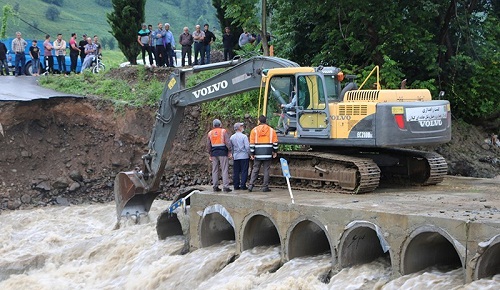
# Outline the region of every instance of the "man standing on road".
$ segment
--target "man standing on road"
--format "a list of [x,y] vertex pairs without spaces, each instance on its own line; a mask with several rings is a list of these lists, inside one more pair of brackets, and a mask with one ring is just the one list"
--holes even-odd
[[214,129],[209,132],[207,138],[206,147],[209,154],[209,159],[212,163],[212,182],[214,193],[222,190],[218,187],[219,181],[219,167],[221,171],[223,183],[223,192],[231,192],[231,189],[229,187],[229,177],[228,173],[229,161],[228,159],[232,157],[231,152],[232,148],[229,136],[226,130],[221,127],[221,121],[218,119],[213,119],[213,125]]
[[205,36],[204,41],[204,51],[206,58],[205,64],[209,64],[210,63],[210,59],[211,45],[216,39],[215,35],[210,31],[209,30],[209,24],[205,24],[204,27],[204,32]]
[[25,49],[27,45],[27,42],[22,38],[21,37],[21,32],[16,32],[16,37],[12,42],[12,49],[15,53],[15,65],[14,70],[15,76],[22,75],[23,73],[24,68],[26,60],[25,55]]
[[147,26],[144,22],[142,25],[142,29],[138,31],[138,36],[137,41],[141,47],[143,64],[146,66],[146,61],[145,56],[147,51],[149,58],[149,64],[152,68],[153,64],[153,60],[152,53],[150,46],[150,42],[151,42],[150,38],[151,32],[148,28],[147,30]]
[[180,36],[179,39],[179,43],[180,43],[182,47],[181,56],[181,64],[184,68],[185,64],[185,60],[187,54],[188,60],[188,65],[191,66],[192,64],[192,60],[191,62],[192,56],[192,51],[193,37],[189,32],[188,26],[183,28],[183,32]]
[[53,49],[54,49],[52,44],[50,42],[50,36],[48,33],[45,38],[45,40],[43,44],[44,48],[44,60],[46,73],[47,72],[52,74],[53,72],[53,68],[54,62],[52,54]]
[[154,37],[153,36],[156,55],[155,53],[155,61],[157,66],[160,67],[164,66],[166,63],[166,59],[164,43],[164,39],[166,35],[166,31],[163,29],[163,25],[162,23],[158,23],[158,29],[153,33]]
[[76,42],[77,34],[72,32],[70,42],[69,41],[70,46],[70,50],[71,68],[70,66],[71,72],[76,73],[76,69],[77,65],[78,57],[81,51]]
[[165,39],[165,62],[166,66],[170,67],[174,67],[174,57],[175,51],[174,53],[175,45],[175,40],[173,34],[170,30],[170,25],[169,23],[165,23],[165,32],[166,30]]
[[85,52],[85,46],[87,43],[87,36],[88,35],[84,34],[82,35],[82,39],[79,41],[78,46],[80,50],[80,58],[82,65],[83,63],[86,55]]
[[59,33],[56,40],[53,45],[55,50],[55,54],[58,62],[59,72],[62,74],[66,74],[67,72],[65,56],[66,54],[66,42],[62,39],[62,35],[63,34]]
[[226,61],[233,58],[233,53],[234,39],[229,27],[225,27],[225,32],[223,36],[224,57],[224,61]]
[[259,125],[253,129],[250,134],[250,157],[254,162],[248,189],[250,192],[252,191],[260,169],[261,165],[263,165],[263,182],[261,191],[266,192],[272,191],[269,188],[269,172],[271,163],[273,158],[276,158],[278,147],[278,139],[274,129],[267,125],[267,118],[262,114],[259,118]]
[[102,53],[102,45],[99,41],[98,35],[94,35],[93,39],[93,43],[96,47],[96,55],[101,55]]
[[7,57],[6,53],[8,51],[5,44],[4,43],[0,41],[0,73],[3,77],[4,73],[4,67],[6,75],[9,75],[9,71]]
[[233,163],[233,182],[234,190],[247,190],[246,183],[248,175],[249,157],[250,150],[248,137],[243,133],[244,127],[244,123],[234,123],[234,129],[235,133],[230,137],[232,147]]
[[[194,48],[194,59],[195,57],[194,65],[198,65],[199,64],[203,65],[204,63],[204,59],[205,55],[204,50],[204,45],[203,43],[205,36],[204,32],[200,30],[200,25],[196,25],[195,28],[195,32],[193,32]],[[200,62],[198,62],[198,56],[200,53]]]

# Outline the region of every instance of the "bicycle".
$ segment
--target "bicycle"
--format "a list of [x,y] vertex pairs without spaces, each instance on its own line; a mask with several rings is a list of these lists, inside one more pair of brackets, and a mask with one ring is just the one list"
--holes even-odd
[[100,54],[96,56],[98,57],[94,57],[92,61],[90,69],[91,69],[92,73],[97,74],[100,72],[105,70],[105,65],[102,61],[102,55]]

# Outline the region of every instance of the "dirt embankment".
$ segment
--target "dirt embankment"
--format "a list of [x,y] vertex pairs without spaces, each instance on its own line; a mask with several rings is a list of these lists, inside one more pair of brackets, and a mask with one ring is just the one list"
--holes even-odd
[[[113,200],[113,184],[115,175],[119,172],[133,169],[141,164],[141,156],[146,152],[150,134],[154,121],[155,108],[144,107],[139,109],[127,107],[116,110],[110,102],[93,99],[52,99],[30,102],[0,102],[0,123],[3,129],[0,135],[0,209],[30,208],[34,206],[89,202],[103,202]],[[197,108],[188,109],[184,123],[191,124],[179,133],[175,143],[173,156],[162,184],[163,189],[168,193],[167,187],[175,188],[184,185],[202,184],[208,182],[206,166],[201,166],[207,157],[195,147],[199,147]]]
[[[91,98],[83,99],[64,99],[63,98],[28,102],[0,102],[0,209],[21,209],[54,204],[75,204],[85,202],[104,202],[113,200],[113,186],[114,178],[118,172],[130,170],[142,164],[141,157],[146,152],[150,134],[154,123],[156,108],[150,107],[137,108],[127,107],[117,109],[111,102]],[[171,154],[161,186],[164,197],[176,192],[179,187],[208,183],[210,179],[210,164],[204,150],[204,135],[210,128],[211,120],[201,120],[199,107],[190,107],[186,111]],[[453,128],[453,137],[451,142],[432,149],[443,155],[449,161],[449,174],[475,177],[500,178],[500,148],[487,144],[485,140],[491,132],[485,132],[476,127],[455,121]],[[223,120],[226,127],[231,128],[231,120]]]

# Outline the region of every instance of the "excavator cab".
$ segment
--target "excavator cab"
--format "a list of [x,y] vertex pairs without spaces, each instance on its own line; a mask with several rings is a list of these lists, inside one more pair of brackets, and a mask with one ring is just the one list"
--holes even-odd
[[316,72],[310,70],[306,72],[298,68],[284,70],[275,69],[272,76],[267,75],[269,78],[266,87],[267,93],[267,97],[264,101],[264,113],[270,121],[269,125],[278,129],[282,134],[302,137],[325,138],[329,138],[330,128],[328,102],[327,93],[325,87],[325,82],[323,74]]

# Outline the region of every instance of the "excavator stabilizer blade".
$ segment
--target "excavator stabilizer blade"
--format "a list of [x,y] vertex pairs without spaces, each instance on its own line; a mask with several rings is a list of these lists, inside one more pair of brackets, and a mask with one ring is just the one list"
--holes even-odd
[[138,172],[134,170],[135,171],[121,172],[115,177],[114,190],[118,221],[122,216],[135,215],[137,216],[142,215],[147,215],[155,198],[157,197],[160,192],[152,192],[148,191],[148,188],[142,177]]

